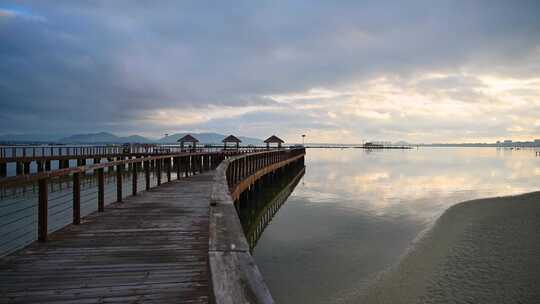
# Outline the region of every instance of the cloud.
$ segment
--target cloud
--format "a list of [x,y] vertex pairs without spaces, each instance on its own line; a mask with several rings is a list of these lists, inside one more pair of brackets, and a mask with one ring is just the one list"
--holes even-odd
[[[221,3],[162,1],[146,5],[122,1],[29,1],[15,8],[0,3],[0,70],[0,98],[4,119],[0,123],[3,132],[35,132],[36,128],[53,132],[69,129],[75,131],[109,130],[119,132],[161,134],[163,129],[235,130],[262,137],[275,130],[293,137],[299,128],[317,134],[346,131],[351,138],[382,137],[392,139],[431,140],[430,132],[459,139],[495,137],[511,127],[505,126],[491,130],[477,122],[492,116],[503,122],[509,113],[527,116],[538,110],[538,91],[534,86],[540,71],[540,9],[538,1],[440,1],[436,3],[418,0],[399,5],[382,1],[327,2],[277,1]],[[515,136],[531,136],[525,128]],[[47,22],[29,22],[28,15]],[[509,100],[520,105],[509,110]]]
[[16,8],[9,9],[5,8],[0,8],[0,18],[20,18],[25,20],[26,21],[45,22],[46,20],[43,16],[37,15],[25,10]]

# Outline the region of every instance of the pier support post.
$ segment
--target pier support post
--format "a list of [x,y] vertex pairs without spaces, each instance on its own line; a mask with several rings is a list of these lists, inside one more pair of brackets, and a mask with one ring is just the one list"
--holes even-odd
[[66,160],[59,160],[59,167],[60,169],[69,168],[69,159],[64,159]]
[[172,159],[168,158],[164,161],[166,161],[167,179],[167,181],[170,182],[171,180],[171,160]]
[[192,173],[192,175],[195,175],[196,173],[196,159],[195,161],[196,156],[191,156],[190,159],[190,165]]
[[104,170],[105,169],[101,168],[97,170],[98,182],[98,212],[103,212],[104,210]]
[[31,162],[25,162],[24,165],[24,174],[30,174],[30,166]]
[[0,177],[6,177],[7,175],[7,164],[5,163],[0,163]]
[[161,174],[162,176],[161,160],[156,160],[156,164],[157,178],[157,185],[160,186],[161,184]]
[[144,163],[145,179],[145,184],[147,192],[149,189],[150,191],[150,163],[149,161],[145,161]]
[[178,180],[181,176],[181,165],[180,160],[181,158],[179,157],[175,157],[174,159],[174,163],[177,176],[177,178]]
[[137,178],[138,178],[138,170],[139,163],[133,163],[132,166],[132,195],[135,196],[137,195],[137,190],[138,182]]
[[22,162],[16,162],[16,175],[22,175],[23,173],[23,166]]
[[186,179],[189,175],[189,156],[187,157],[183,157],[182,160],[183,165],[184,169],[184,172]]
[[122,165],[117,165],[116,183],[117,189],[117,202],[122,202],[122,188],[123,184],[122,177]]
[[80,173],[74,173],[73,176],[73,224],[78,225],[79,225],[81,221],[80,206],[81,202],[80,201]]
[[40,242],[44,242],[47,240],[48,224],[48,196],[47,179],[42,179],[38,181],[39,192],[38,199],[38,239]]

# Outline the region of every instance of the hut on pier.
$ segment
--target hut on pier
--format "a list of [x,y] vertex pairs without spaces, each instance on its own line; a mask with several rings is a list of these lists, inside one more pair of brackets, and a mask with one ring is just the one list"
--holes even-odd
[[241,140],[235,136],[234,135],[230,135],[221,141],[224,143],[224,149],[227,149],[228,147],[227,143],[231,143],[235,144],[236,149],[239,149],[239,145],[241,142]]
[[266,144],[267,149],[270,149],[270,144],[277,144],[277,148],[281,148],[284,141],[278,137],[274,135],[272,135],[264,141]]
[[177,142],[179,142],[181,147],[181,151],[184,151],[185,142],[191,145],[191,149],[194,150],[195,150],[196,147],[199,140],[189,134],[187,134],[178,140]]

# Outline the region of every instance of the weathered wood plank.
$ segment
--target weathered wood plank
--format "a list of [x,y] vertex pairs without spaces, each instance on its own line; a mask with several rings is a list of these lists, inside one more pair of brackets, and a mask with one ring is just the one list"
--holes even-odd
[[82,219],[80,225],[71,225],[49,235],[47,243],[35,243],[24,249],[0,260],[0,303],[106,303],[129,302],[190,303],[209,303],[209,292],[208,253],[209,245],[209,201],[213,180],[213,171],[185,179],[174,181],[107,206],[104,212],[96,212]]

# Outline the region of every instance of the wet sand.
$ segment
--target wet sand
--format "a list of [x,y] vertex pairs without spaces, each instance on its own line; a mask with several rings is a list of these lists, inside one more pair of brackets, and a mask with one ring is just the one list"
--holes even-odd
[[364,298],[357,303],[540,303],[540,191],[522,195],[484,199],[464,202],[453,206],[444,212],[431,229],[413,245],[410,251],[404,255],[399,264],[381,275],[369,288]]

